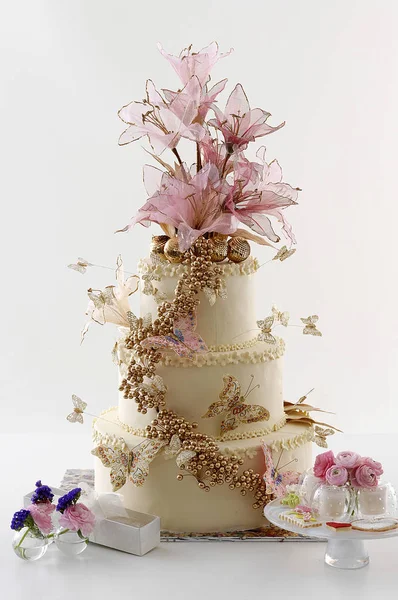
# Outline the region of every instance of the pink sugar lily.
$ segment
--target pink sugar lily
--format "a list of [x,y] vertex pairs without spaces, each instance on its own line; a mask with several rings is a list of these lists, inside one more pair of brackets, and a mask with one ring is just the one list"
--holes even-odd
[[215,41],[209,45],[196,53],[191,51],[191,46],[183,50],[178,57],[167,53],[158,42],[158,48],[161,53],[168,61],[172,66],[184,85],[187,83],[192,76],[196,76],[203,87],[206,84],[211,70],[218,60],[227,56],[233,51],[230,48],[229,52],[222,54],[219,51],[218,45]]
[[[256,153],[262,164],[250,163],[244,159],[241,165],[238,164],[235,185],[227,203],[229,209],[238,219],[257,233],[266,237],[274,242],[278,242],[280,239],[273,229],[269,216],[274,217],[282,224],[284,233],[294,243],[295,239],[290,226],[284,216],[281,209],[296,204],[299,188],[293,188],[288,184],[282,182],[282,171],[279,163],[275,160],[268,164],[265,159],[265,148],[263,147]],[[241,190],[239,184],[243,184]]]
[[[217,96],[223,91],[227,83],[227,79],[224,79],[208,89],[208,84],[205,84],[200,90],[199,98],[195,96],[194,100],[198,101],[198,114],[197,121],[202,124],[207,115],[208,111],[216,100]],[[170,102],[174,101],[180,92],[175,92],[167,89],[163,89],[164,97]],[[190,91],[189,86],[190,79],[184,89],[186,93]],[[198,81],[196,77],[194,77],[195,80]]]
[[198,173],[191,177],[188,183],[164,173],[161,178],[160,188],[145,204],[127,227],[122,231],[126,231],[138,223],[148,226],[152,222],[160,224],[168,224],[178,229],[178,236],[180,250],[187,250],[196,239],[208,232],[214,232],[228,234],[235,232],[239,223],[234,215],[224,209],[225,196],[218,187],[219,181],[219,173],[215,166],[209,163],[204,166]]
[[212,108],[215,114],[215,119],[208,120],[208,124],[221,131],[230,154],[237,149],[243,150],[247,147],[249,142],[254,141],[257,137],[261,137],[274,132],[284,126],[284,122],[275,127],[269,126],[266,122],[271,114],[259,108],[251,109],[249,102],[241,84],[237,84],[228,99],[224,113],[213,104]]
[[193,77],[184,89],[177,93],[173,101],[168,104],[156,89],[152,81],[148,80],[147,85],[147,99],[143,102],[133,102],[121,108],[118,114],[122,121],[128,124],[128,128],[122,133],[119,139],[119,145],[126,145],[147,135],[156,155],[160,154],[167,148],[174,149],[182,137],[195,141],[202,139],[205,133],[203,128],[197,121],[201,90],[199,82]]

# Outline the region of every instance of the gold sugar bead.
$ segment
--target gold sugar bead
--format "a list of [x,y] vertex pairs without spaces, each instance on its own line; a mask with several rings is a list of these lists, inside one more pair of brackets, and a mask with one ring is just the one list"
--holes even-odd
[[178,240],[176,237],[169,239],[166,243],[164,247],[164,254],[169,262],[174,263],[181,263],[183,259],[184,253],[179,249]]
[[238,263],[242,262],[248,258],[250,254],[250,244],[243,238],[237,237],[233,237],[228,242],[228,252],[227,254],[228,258],[231,262]]
[[221,262],[227,258],[228,248],[228,242],[226,238],[215,237],[211,239],[210,246],[209,245],[210,251],[210,255],[212,262]]
[[179,474],[178,474],[176,478],[177,478],[178,481],[182,481],[183,479],[183,475]]

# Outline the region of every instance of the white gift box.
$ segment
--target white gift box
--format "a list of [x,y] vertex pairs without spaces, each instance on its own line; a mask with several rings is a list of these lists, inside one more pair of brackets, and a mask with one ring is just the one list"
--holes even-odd
[[94,543],[112,548],[121,551],[140,556],[144,555],[157,546],[160,542],[160,519],[159,517],[125,509],[126,516],[118,516],[102,519],[97,522],[94,532],[90,536],[89,540]]

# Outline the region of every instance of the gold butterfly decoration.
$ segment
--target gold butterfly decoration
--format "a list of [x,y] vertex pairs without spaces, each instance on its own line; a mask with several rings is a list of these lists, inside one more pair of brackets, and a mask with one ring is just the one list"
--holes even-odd
[[314,430],[314,441],[319,447],[327,448],[328,446],[326,437],[332,435],[335,433],[334,429],[330,428],[324,428],[320,427],[317,425],[315,425]]
[[187,449],[183,449],[181,441],[178,435],[174,434],[171,438],[169,445],[165,448],[164,455],[166,459],[173,459],[175,458],[177,466],[180,468],[184,468],[189,461],[196,456],[197,452]]
[[160,276],[155,274],[154,271],[149,271],[141,276],[142,279],[144,283],[143,289],[142,290],[143,294],[148,295],[152,295],[158,290],[154,287],[153,282],[156,281],[160,281]]
[[282,262],[293,255],[296,251],[296,249],[292,249],[288,250],[286,246],[282,246],[284,247],[280,248],[276,255],[274,256],[272,260],[279,260]]
[[145,329],[149,327],[152,323],[152,314],[148,313],[143,317],[138,317],[131,311],[127,311],[127,317],[130,325],[130,329],[133,331],[140,328]]
[[74,394],[72,396],[72,400],[74,407],[73,411],[66,417],[69,422],[73,423],[77,422],[83,425],[83,414],[87,406],[87,404]]
[[278,322],[285,327],[287,327],[289,322],[289,318],[290,318],[289,312],[285,311],[283,312],[279,311],[275,305],[272,307],[272,311],[274,318],[274,320]]
[[257,321],[257,327],[262,331],[258,336],[259,341],[264,341],[272,344],[276,344],[276,339],[271,332],[274,325],[275,317],[272,315],[263,320]]
[[239,381],[234,377],[230,375],[223,376],[224,387],[219,396],[220,400],[211,404],[202,418],[211,418],[225,413],[224,419],[221,423],[221,434],[235,429],[241,424],[246,424],[270,419],[269,418],[269,412],[263,407],[259,405],[248,405],[244,404],[248,396],[258,386],[252,387],[253,375],[249,386],[245,394],[241,395],[241,387]]
[[85,259],[80,257],[77,259],[77,263],[69,264],[68,267],[69,268],[76,271],[81,273],[82,274],[86,273],[87,267],[91,266],[95,266],[94,265],[90,263]]
[[304,324],[305,326],[303,330],[303,334],[305,335],[322,336],[322,333],[317,329],[316,324],[318,322],[319,318],[317,315],[313,315],[306,318],[301,318],[301,320]]
[[159,451],[167,442],[159,440],[153,440],[147,439],[130,451],[124,442],[124,449],[116,448],[102,444],[92,450],[92,454],[100,459],[102,463],[106,468],[110,468],[110,481],[114,492],[118,491],[128,480],[138,487],[143,485],[149,473],[149,465]]
[[227,293],[226,282],[224,278],[220,278],[221,282],[219,286],[216,288],[208,286],[204,287],[203,291],[210,305],[210,306],[214,306],[218,297],[222,299],[227,299]]
[[114,303],[115,299],[114,290],[114,286],[108,286],[101,290],[97,290],[90,288],[87,291],[89,299],[93,302],[94,306],[99,312],[98,314],[96,313],[97,318],[91,315],[92,320],[102,325],[104,325],[106,321],[105,318],[105,307],[110,306]]

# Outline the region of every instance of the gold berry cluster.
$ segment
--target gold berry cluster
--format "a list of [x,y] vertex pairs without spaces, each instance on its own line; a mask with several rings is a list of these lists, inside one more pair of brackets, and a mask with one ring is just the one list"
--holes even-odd
[[249,492],[254,493],[255,501],[252,508],[259,508],[265,505],[268,501],[265,484],[259,474],[254,472],[253,469],[246,470],[239,476],[238,471],[245,461],[236,455],[224,455],[212,437],[196,431],[198,424],[189,422],[171,410],[161,410],[153,421],[146,429],[146,436],[152,439],[158,439],[170,442],[173,436],[178,436],[181,446],[182,457],[185,450],[193,453],[186,462],[179,462],[179,468],[186,473],[178,473],[177,480],[181,481],[187,476],[193,476],[197,481],[198,487],[206,492],[217,485],[228,484],[230,489],[239,489],[243,497]]
[[[147,438],[163,440],[170,444],[173,436],[177,436],[180,444],[177,452],[182,458],[176,461],[183,472],[176,475],[179,481],[188,476],[193,476],[197,481],[199,488],[207,492],[216,485],[228,484],[231,490],[238,489],[244,497],[250,491],[254,496],[253,508],[259,508],[265,505],[269,499],[266,493],[266,488],[261,476],[250,468],[239,475],[239,470],[245,461],[236,455],[224,455],[213,438],[197,431],[198,424],[189,422],[174,412],[165,409],[165,390],[159,389],[145,383],[144,377],[154,378],[156,367],[162,356],[158,350],[142,347],[141,342],[150,336],[173,335],[173,326],[176,318],[185,316],[195,311],[199,303],[198,292],[202,290],[208,293],[222,296],[223,292],[222,270],[217,264],[215,241],[201,236],[187,252],[178,254],[178,248],[173,247],[178,261],[189,267],[179,280],[176,287],[174,301],[163,301],[158,308],[158,316],[151,325],[144,325],[143,319],[138,319],[132,324],[130,333],[126,340],[126,347],[133,351],[126,377],[121,382],[120,389],[126,398],[134,399],[137,404],[137,411],[145,414],[149,408],[157,408],[158,415],[146,429]],[[221,249],[216,250],[220,254]]]
[[155,374],[156,366],[161,358],[160,352],[154,349],[144,348],[140,343],[149,336],[173,335],[173,324],[177,317],[182,317],[195,311],[199,303],[198,293],[201,289],[208,288],[213,289],[216,294],[222,284],[221,273],[221,268],[213,265],[211,260],[212,252],[210,240],[200,237],[190,250],[184,253],[182,262],[190,267],[178,282],[175,291],[175,298],[172,302],[164,301],[158,306],[158,318],[154,320],[153,324],[144,328],[143,319],[138,319],[126,340],[126,348],[133,351],[132,358],[129,364],[127,374],[120,384],[119,390],[123,392],[124,398],[136,400],[138,412],[145,414],[149,408],[160,408],[165,406],[164,393],[153,394],[144,383],[144,377],[152,378]]

